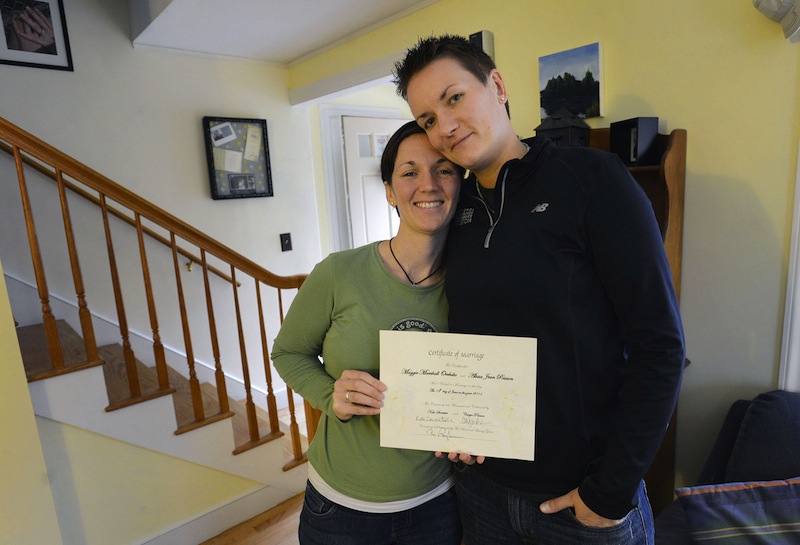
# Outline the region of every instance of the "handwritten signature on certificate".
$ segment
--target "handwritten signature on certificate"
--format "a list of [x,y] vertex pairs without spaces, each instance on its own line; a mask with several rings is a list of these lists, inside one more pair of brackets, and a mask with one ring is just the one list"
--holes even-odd
[[387,386],[381,417],[381,446],[445,452],[463,452],[490,457],[533,460],[535,443],[536,373],[537,340],[532,338],[436,333],[409,331],[380,331],[380,378]]

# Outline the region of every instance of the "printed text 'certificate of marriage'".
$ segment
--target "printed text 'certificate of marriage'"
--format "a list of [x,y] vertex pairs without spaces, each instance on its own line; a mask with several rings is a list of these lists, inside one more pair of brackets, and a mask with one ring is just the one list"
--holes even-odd
[[380,415],[380,446],[433,451],[470,453],[489,457],[534,460],[536,369],[537,340],[530,338],[453,334],[407,331],[380,331],[380,379],[387,387]]

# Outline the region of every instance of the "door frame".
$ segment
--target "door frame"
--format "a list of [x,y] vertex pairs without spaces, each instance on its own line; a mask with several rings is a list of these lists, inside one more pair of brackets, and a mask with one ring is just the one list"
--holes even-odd
[[321,128],[322,152],[331,252],[352,248],[353,245],[346,185],[345,164],[345,155],[342,120],[342,116],[370,117],[403,119],[403,111],[398,108],[382,108],[327,104],[319,104],[319,116]]

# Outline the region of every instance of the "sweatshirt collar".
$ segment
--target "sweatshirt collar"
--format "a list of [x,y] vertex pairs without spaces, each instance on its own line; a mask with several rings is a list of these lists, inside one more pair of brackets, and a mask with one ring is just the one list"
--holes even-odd
[[[515,185],[526,178],[538,168],[544,158],[555,146],[547,137],[531,137],[521,140],[530,147],[529,151],[520,159],[511,159],[504,164],[499,173],[497,182],[495,189],[499,188],[500,183],[505,177],[510,184]],[[470,173],[466,183],[462,185],[462,191],[467,188],[472,194],[476,193],[476,178],[474,173]]]

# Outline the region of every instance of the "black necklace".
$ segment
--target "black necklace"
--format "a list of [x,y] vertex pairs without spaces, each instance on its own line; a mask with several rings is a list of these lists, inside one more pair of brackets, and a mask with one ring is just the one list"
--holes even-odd
[[392,245],[393,237],[389,241],[390,252],[395,261],[401,269],[404,274],[411,285],[416,286],[420,284],[431,277],[438,272],[442,265],[443,261],[432,271],[424,278],[416,282],[413,281],[396,256],[393,250]]

